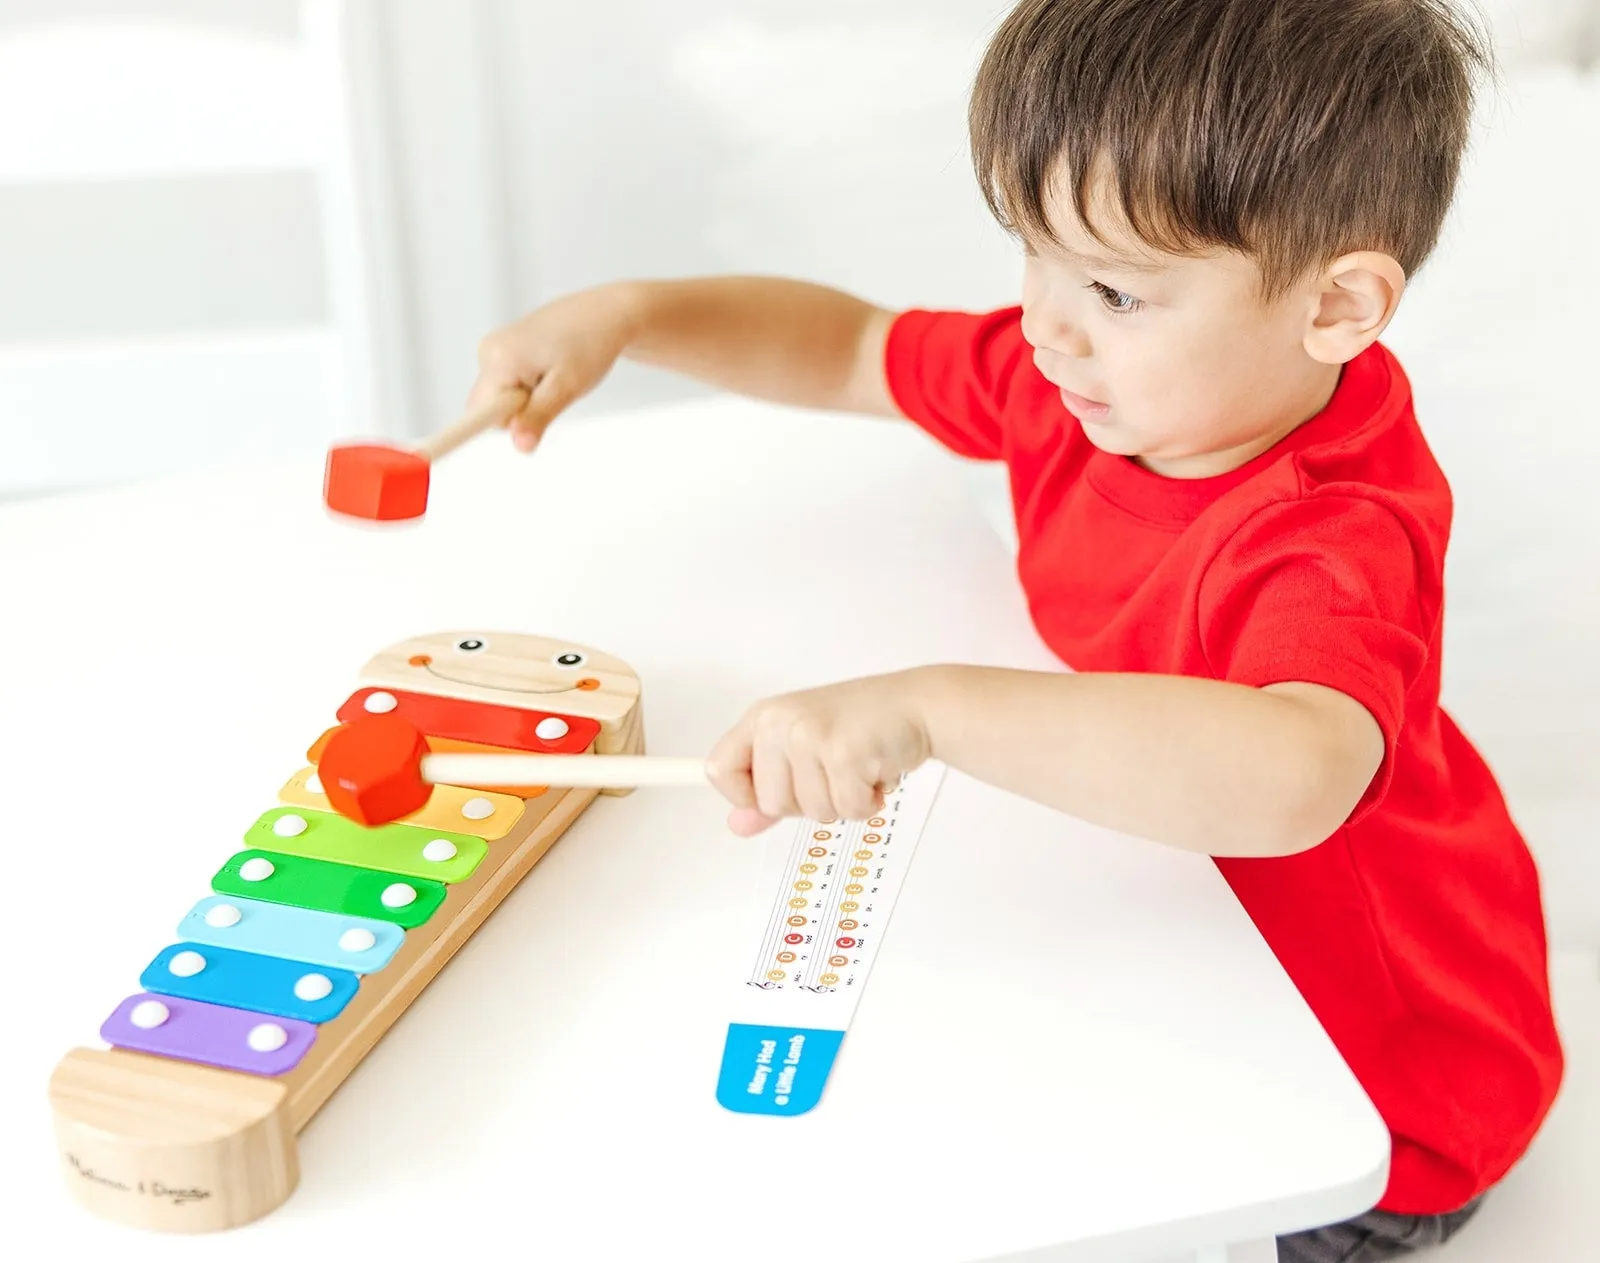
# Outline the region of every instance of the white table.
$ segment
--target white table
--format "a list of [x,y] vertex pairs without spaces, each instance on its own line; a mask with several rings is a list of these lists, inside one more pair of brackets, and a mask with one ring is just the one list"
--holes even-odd
[[[759,885],[761,844],[731,837],[711,791],[651,790],[595,803],[444,972],[301,1136],[302,1187],[279,1212],[226,1238],[228,1259],[439,1258],[494,1245],[530,1258],[957,1263],[969,1260],[1273,1259],[1271,1235],[1368,1209],[1386,1180],[1388,1140],[1372,1108],[1208,860],[1099,831],[950,773],[821,1107],[799,1118],[726,1113],[713,1099],[730,989],[768,892]],[[1051,666],[1028,625],[1004,549],[972,509],[955,466],[910,428],[721,399],[559,427],[535,459],[491,437],[443,462],[423,524],[383,530],[331,522],[320,507],[320,452],[300,464],[12,506],[0,512],[0,750],[6,761],[8,1008],[0,1050],[5,1115],[0,1233],[49,1238],[60,1257],[170,1260],[221,1249],[216,1240],[143,1236],[90,1219],[63,1190],[44,1091],[55,1059],[95,1031],[326,725],[372,651],[422,630],[507,628],[568,637],[622,656],[642,675],[650,750],[698,755],[756,696],[933,659]]]

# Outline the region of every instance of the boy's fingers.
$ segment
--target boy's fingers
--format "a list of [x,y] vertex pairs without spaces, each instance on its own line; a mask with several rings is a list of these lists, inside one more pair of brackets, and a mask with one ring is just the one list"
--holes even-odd
[[834,801],[841,819],[862,820],[875,815],[882,801],[881,795],[876,787],[863,777],[856,775],[846,775],[835,782]]
[[542,374],[514,360],[510,353],[497,348],[489,351],[480,348],[478,376],[467,394],[466,404],[469,411],[489,402],[503,392],[520,387],[533,392]]
[[729,829],[738,837],[752,837],[763,832],[778,822],[774,819],[763,815],[758,809],[740,807],[732,809],[728,818]]
[[741,723],[728,733],[714,745],[706,760],[707,775],[712,784],[734,807],[754,810],[756,806],[756,793],[751,773],[751,746],[748,724]]
[[831,808],[827,815],[812,817],[819,819],[851,819],[856,817],[853,809],[857,804],[857,796],[853,789],[860,778],[847,763],[835,759],[822,763],[822,771],[828,786],[828,796]]
[[[729,830],[739,837],[753,837],[772,827],[786,812],[767,813],[759,804],[760,790],[757,784],[755,768],[754,727],[751,716],[747,715],[714,745],[706,760],[707,775],[712,785],[734,806],[728,816]],[[786,762],[781,759],[765,761],[780,768],[786,768]],[[776,792],[769,787],[769,796]]]
[[832,819],[837,817],[836,798],[832,790],[829,777],[820,761],[813,757],[796,756],[791,763],[794,794],[799,813],[808,818],[818,820]]
[[512,433],[513,445],[525,453],[534,449],[551,423],[571,401],[571,393],[556,374],[549,372],[540,377],[530,393],[529,401],[507,421]]
[[758,737],[752,748],[751,769],[756,797],[756,805],[764,815],[776,819],[797,814],[790,760],[785,747],[782,743]]

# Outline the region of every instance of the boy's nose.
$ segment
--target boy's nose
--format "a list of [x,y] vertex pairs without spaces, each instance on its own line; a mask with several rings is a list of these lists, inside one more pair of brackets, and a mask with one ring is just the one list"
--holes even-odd
[[1025,309],[1021,323],[1021,331],[1025,340],[1036,349],[1076,359],[1088,358],[1091,352],[1088,340],[1082,331],[1058,313]]

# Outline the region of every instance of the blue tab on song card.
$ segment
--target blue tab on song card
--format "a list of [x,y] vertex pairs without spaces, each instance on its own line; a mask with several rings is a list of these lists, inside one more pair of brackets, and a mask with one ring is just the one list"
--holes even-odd
[[845,1031],[738,1024],[729,1025],[717,1090],[717,1101],[730,1111],[792,1116],[807,1112],[818,1103],[844,1037]]

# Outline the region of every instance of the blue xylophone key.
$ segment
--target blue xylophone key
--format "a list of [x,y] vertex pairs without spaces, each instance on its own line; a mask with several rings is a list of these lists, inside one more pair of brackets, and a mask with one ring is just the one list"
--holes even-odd
[[147,991],[320,1024],[335,1018],[356,994],[360,984],[358,976],[349,971],[186,941],[163,949],[143,972],[139,984]]

